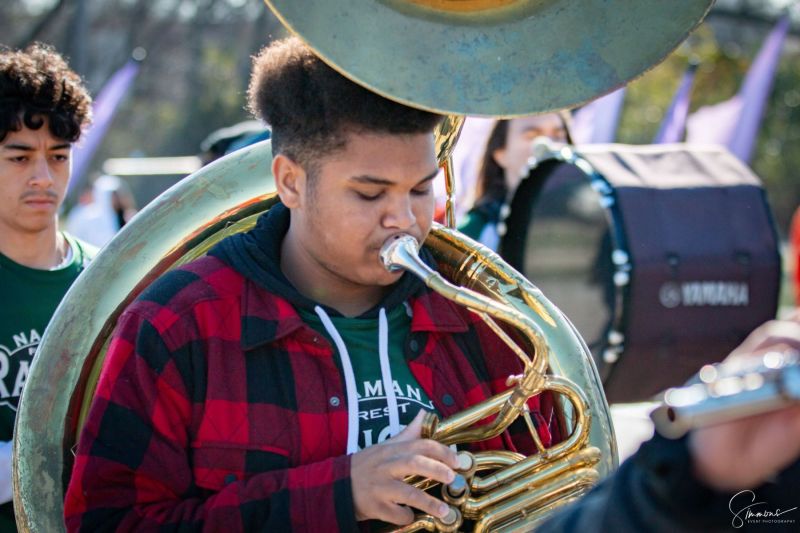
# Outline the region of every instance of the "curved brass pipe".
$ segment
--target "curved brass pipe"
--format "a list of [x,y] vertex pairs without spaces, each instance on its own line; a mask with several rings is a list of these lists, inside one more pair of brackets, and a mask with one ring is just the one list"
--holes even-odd
[[[467,464],[473,465],[469,472],[464,471],[454,484],[442,487],[443,499],[462,513],[464,519],[473,521],[474,532],[502,529],[509,523],[523,524],[577,497],[598,480],[603,453],[599,448],[590,445],[591,407],[587,396],[580,387],[564,376],[548,375],[551,350],[544,330],[534,319],[530,309],[538,309],[549,327],[555,324],[554,316],[542,304],[531,307],[528,302],[539,295],[526,284],[518,284],[514,274],[501,268],[502,262],[497,256],[482,256],[483,249],[474,246],[459,265],[447,264],[479,286],[483,281],[496,288],[498,278],[510,283],[501,294],[486,295],[467,287],[454,285],[419,259],[417,242],[411,236],[399,236],[384,244],[380,255],[385,267],[391,271],[405,269],[422,279],[432,290],[480,315],[523,361],[523,374],[509,378],[510,389],[443,420],[433,413],[427,413],[423,426],[423,436],[447,444],[471,443],[496,437],[520,416],[525,419],[539,453],[529,456],[503,451],[478,453]],[[568,437],[550,448],[543,447],[528,412],[527,402],[531,397],[546,391],[559,395],[571,406],[574,420]],[[442,531],[431,516],[419,516],[415,523],[398,531],[411,531],[421,529]],[[521,332],[528,345],[531,357],[496,323],[496,319]],[[436,484],[427,480],[406,480],[428,491]],[[527,313],[516,307],[507,295],[516,291]],[[488,469],[494,470],[485,476],[475,474]],[[497,276],[486,280],[487,269]]]
[[[517,328],[534,344],[534,357],[522,361],[525,366],[524,373],[510,393],[505,393],[495,396],[473,409],[468,409],[447,420],[436,422],[431,417],[437,416],[430,413],[425,422],[423,430],[423,438],[431,438],[446,444],[455,444],[489,439],[499,435],[521,414],[528,399],[543,389],[549,349],[539,326],[527,316],[519,311],[476,292],[453,285],[419,259],[417,254],[418,244],[412,236],[402,236],[386,244],[381,251],[381,258],[388,269],[393,270],[404,268],[421,278],[427,286],[443,296],[478,313],[488,314]],[[490,424],[470,429],[473,423],[482,420],[495,413],[496,417]]]

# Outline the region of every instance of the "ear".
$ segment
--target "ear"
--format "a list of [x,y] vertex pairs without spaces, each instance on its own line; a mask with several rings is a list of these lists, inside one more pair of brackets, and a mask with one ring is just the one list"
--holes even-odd
[[275,181],[278,194],[283,204],[289,208],[296,208],[300,206],[305,195],[306,187],[306,174],[304,169],[297,163],[283,154],[278,154],[273,158],[272,165],[272,170]]
[[499,148],[492,152],[492,158],[501,168],[505,169],[508,167],[507,154],[507,150],[504,148]]

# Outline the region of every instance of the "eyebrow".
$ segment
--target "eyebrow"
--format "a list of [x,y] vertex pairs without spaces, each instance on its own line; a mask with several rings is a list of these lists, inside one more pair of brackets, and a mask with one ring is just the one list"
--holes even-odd
[[[0,145],[3,149],[8,150],[13,150],[24,151],[29,152],[34,151],[34,147],[24,144],[9,143],[9,144]],[[67,149],[71,147],[71,143],[63,143],[61,144],[55,145],[48,148],[48,151]]]
[[[354,176],[349,179],[356,182],[377,185],[383,185],[390,186],[396,184],[393,181],[383,178],[367,175],[363,175],[359,176]],[[415,186],[420,185],[435,178],[439,172],[438,167],[435,171],[421,179]]]

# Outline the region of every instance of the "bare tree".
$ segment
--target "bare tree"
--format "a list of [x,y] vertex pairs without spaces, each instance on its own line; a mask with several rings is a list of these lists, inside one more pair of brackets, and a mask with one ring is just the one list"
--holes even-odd
[[58,17],[68,3],[67,0],[58,0],[54,6],[43,14],[28,34],[17,43],[17,48],[22,48],[35,41],[41,39],[43,35]]

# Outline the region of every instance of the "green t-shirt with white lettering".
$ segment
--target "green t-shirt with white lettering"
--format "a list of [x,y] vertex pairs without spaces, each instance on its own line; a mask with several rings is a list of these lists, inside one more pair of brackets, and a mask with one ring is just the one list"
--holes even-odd
[[20,393],[27,377],[31,361],[50,318],[66,292],[94,254],[95,249],[91,246],[65,235],[71,249],[72,259],[66,266],[53,270],[34,269],[18,264],[0,253],[0,440],[5,441],[11,440]]
[[[388,405],[382,379],[379,352],[379,319],[331,317],[332,322],[342,338],[350,358],[354,373],[358,398],[359,428],[358,448],[362,449],[389,439],[389,418]],[[411,372],[404,356],[404,345],[410,330],[411,318],[403,304],[387,313],[388,335],[388,354],[401,429],[411,422],[421,408],[435,413],[432,403]],[[306,323],[326,337],[336,351],[336,345],[317,314],[300,309],[300,315]],[[341,353],[337,360],[341,372]]]
[[[0,441],[12,441],[15,417],[21,392],[27,378],[31,363],[45,329],[63,296],[97,251],[94,247],[63,233],[69,245],[72,257],[68,264],[53,270],[34,269],[19,264],[0,253]],[[0,505],[0,533],[7,533],[16,531],[12,502]]]

